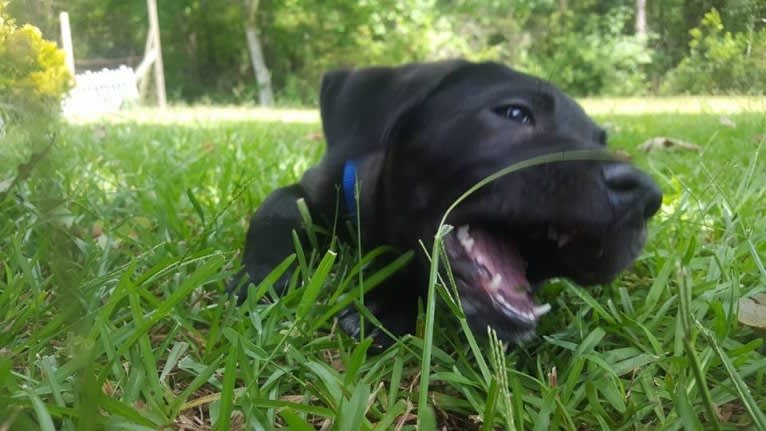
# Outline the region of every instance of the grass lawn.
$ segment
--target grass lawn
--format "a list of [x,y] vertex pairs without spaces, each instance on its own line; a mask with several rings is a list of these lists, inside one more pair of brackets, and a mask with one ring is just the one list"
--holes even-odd
[[[419,419],[423,429],[605,429],[766,429],[766,332],[738,322],[738,300],[766,292],[766,117],[763,108],[737,109],[708,102],[708,110],[634,109],[638,101],[585,101],[610,128],[612,147],[622,149],[657,179],[666,194],[661,214],[652,221],[647,249],[633,267],[609,285],[585,289],[562,280],[549,283],[540,294],[554,309],[542,319],[537,338],[504,354],[479,336],[474,343],[438,294],[432,345],[421,332],[378,355],[367,354],[368,343],[356,343],[337,329],[332,316],[339,306],[357,298],[359,273],[379,252],[372,252],[359,263],[354,250],[342,248],[326,254],[304,250],[297,254],[301,269],[293,280],[302,286],[275,302],[265,284],[242,307],[234,307],[224,293],[225,281],[236,268],[249,214],[273,188],[295,181],[324,151],[315,112],[226,116],[185,109],[162,119],[152,111],[139,111],[106,121],[78,122],[61,127],[48,154],[27,165],[36,149],[7,140],[0,151],[0,430],[230,430],[309,429],[366,430],[414,429]],[[653,136],[672,136],[701,145],[702,151],[641,153],[636,145]],[[382,275],[362,271],[369,287]],[[424,352],[431,372],[422,373]]]

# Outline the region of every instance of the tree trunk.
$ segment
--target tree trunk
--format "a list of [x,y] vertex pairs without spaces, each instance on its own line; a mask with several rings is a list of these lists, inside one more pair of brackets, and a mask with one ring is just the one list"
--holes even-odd
[[264,106],[270,106],[274,105],[272,88],[271,84],[270,73],[265,63],[262,52],[260,43],[255,26],[248,24],[245,29],[251,60],[259,90],[258,92],[259,98],[259,103]]
[[636,4],[635,35],[642,37],[647,37],[646,7],[646,0],[636,0]]
[[259,1],[257,0],[245,0],[245,7],[246,13],[245,30],[246,38],[252,65],[258,87],[259,104],[263,106],[273,106],[274,102],[270,73],[264,60],[256,24],[256,13]]

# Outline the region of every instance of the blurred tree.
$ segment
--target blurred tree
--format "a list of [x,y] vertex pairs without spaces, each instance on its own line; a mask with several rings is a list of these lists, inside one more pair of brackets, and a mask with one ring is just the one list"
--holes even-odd
[[[475,59],[495,59],[530,72],[542,74],[575,94],[634,94],[657,91],[672,70],[690,55],[691,30],[698,26],[707,12],[716,7],[727,30],[744,42],[766,24],[766,0],[578,0],[355,0],[189,0],[159,2],[168,93],[174,100],[225,102],[260,101],[268,95],[268,80],[279,103],[314,103],[321,74],[329,68],[373,64],[391,64],[428,59],[460,56]],[[21,22],[35,23],[49,40],[58,38],[57,13],[65,8],[70,13],[78,67],[102,67],[92,59],[121,60],[135,66],[143,53],[147,29],[145,4],[141,1],[107,0],[12,0],[8,11]]]
[[246,39],[256,80],[258,84],[258,95],[261,106],[270,106],[274,104],[271,82],[270,73],[267,67],[263,56],[261,44],[259,38],[256,18],[256,14],[258,10],[259,0],[243,0]]
[[646,0],[636,0],[635,19],[635,32],[637,36],[646,37],[647,35],[646,9]]

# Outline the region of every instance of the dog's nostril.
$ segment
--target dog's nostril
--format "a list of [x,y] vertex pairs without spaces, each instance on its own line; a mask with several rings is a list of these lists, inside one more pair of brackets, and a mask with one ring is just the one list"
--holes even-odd
[[652,217],[659,209],[662,201],[662,194],[658,186],[649,176],[628,164],[611,164],[603,166],[603,177],[609,191],[612,204],[630,211],[640,211],[644,218]]
[[603,175],[606,183],[609,189],[615,191],[629,191],[640,187],[641,183],[641,173],[631,166],[626,164],[611,164],[603,167]]

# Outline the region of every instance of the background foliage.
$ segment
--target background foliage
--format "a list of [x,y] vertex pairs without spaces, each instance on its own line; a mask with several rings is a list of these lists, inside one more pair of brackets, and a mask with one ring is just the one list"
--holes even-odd
[[[474,59],[496,59],[547,77],[575,95],[630,95],[660,93],[734,93],[763,94],[766,88],[766,2],[759,0],[648,0],[646,7],[648,35],[635,35],[635,0],[585,0],[574,2],[550,0],[358,0],[260,0],[256,21],[277,97],[281,103],[314,103],[320,74],[329,68],[376,63],[389,64],[462,55]],[[180,101],[207,101],[232,102],[254,100],[257,89],[245,45],[243,2],[192,0],[160,2],[160,17],[168,87],[171,97]],[[136,65],[143,52],[147,28],[146,6],[144,1],[98,0],[13,0],[9,11],[21,21],[39,26],[50,40],[58,37],[57,16],[62,9],[70,12],[74,30],[75,49],[80,68],[97,68],[118,60]]]
[[725,28],[721,15],[714,8],[704,16],[700,25],[691,30],[690,53],[682,59],[677,67],[669,72],[662,90],[667,93],[686,91],[699,94],[735,92],[742,93],[763,93],[766,83],[766,28],[758,30],[751,26],[747,31],[733,33]]

